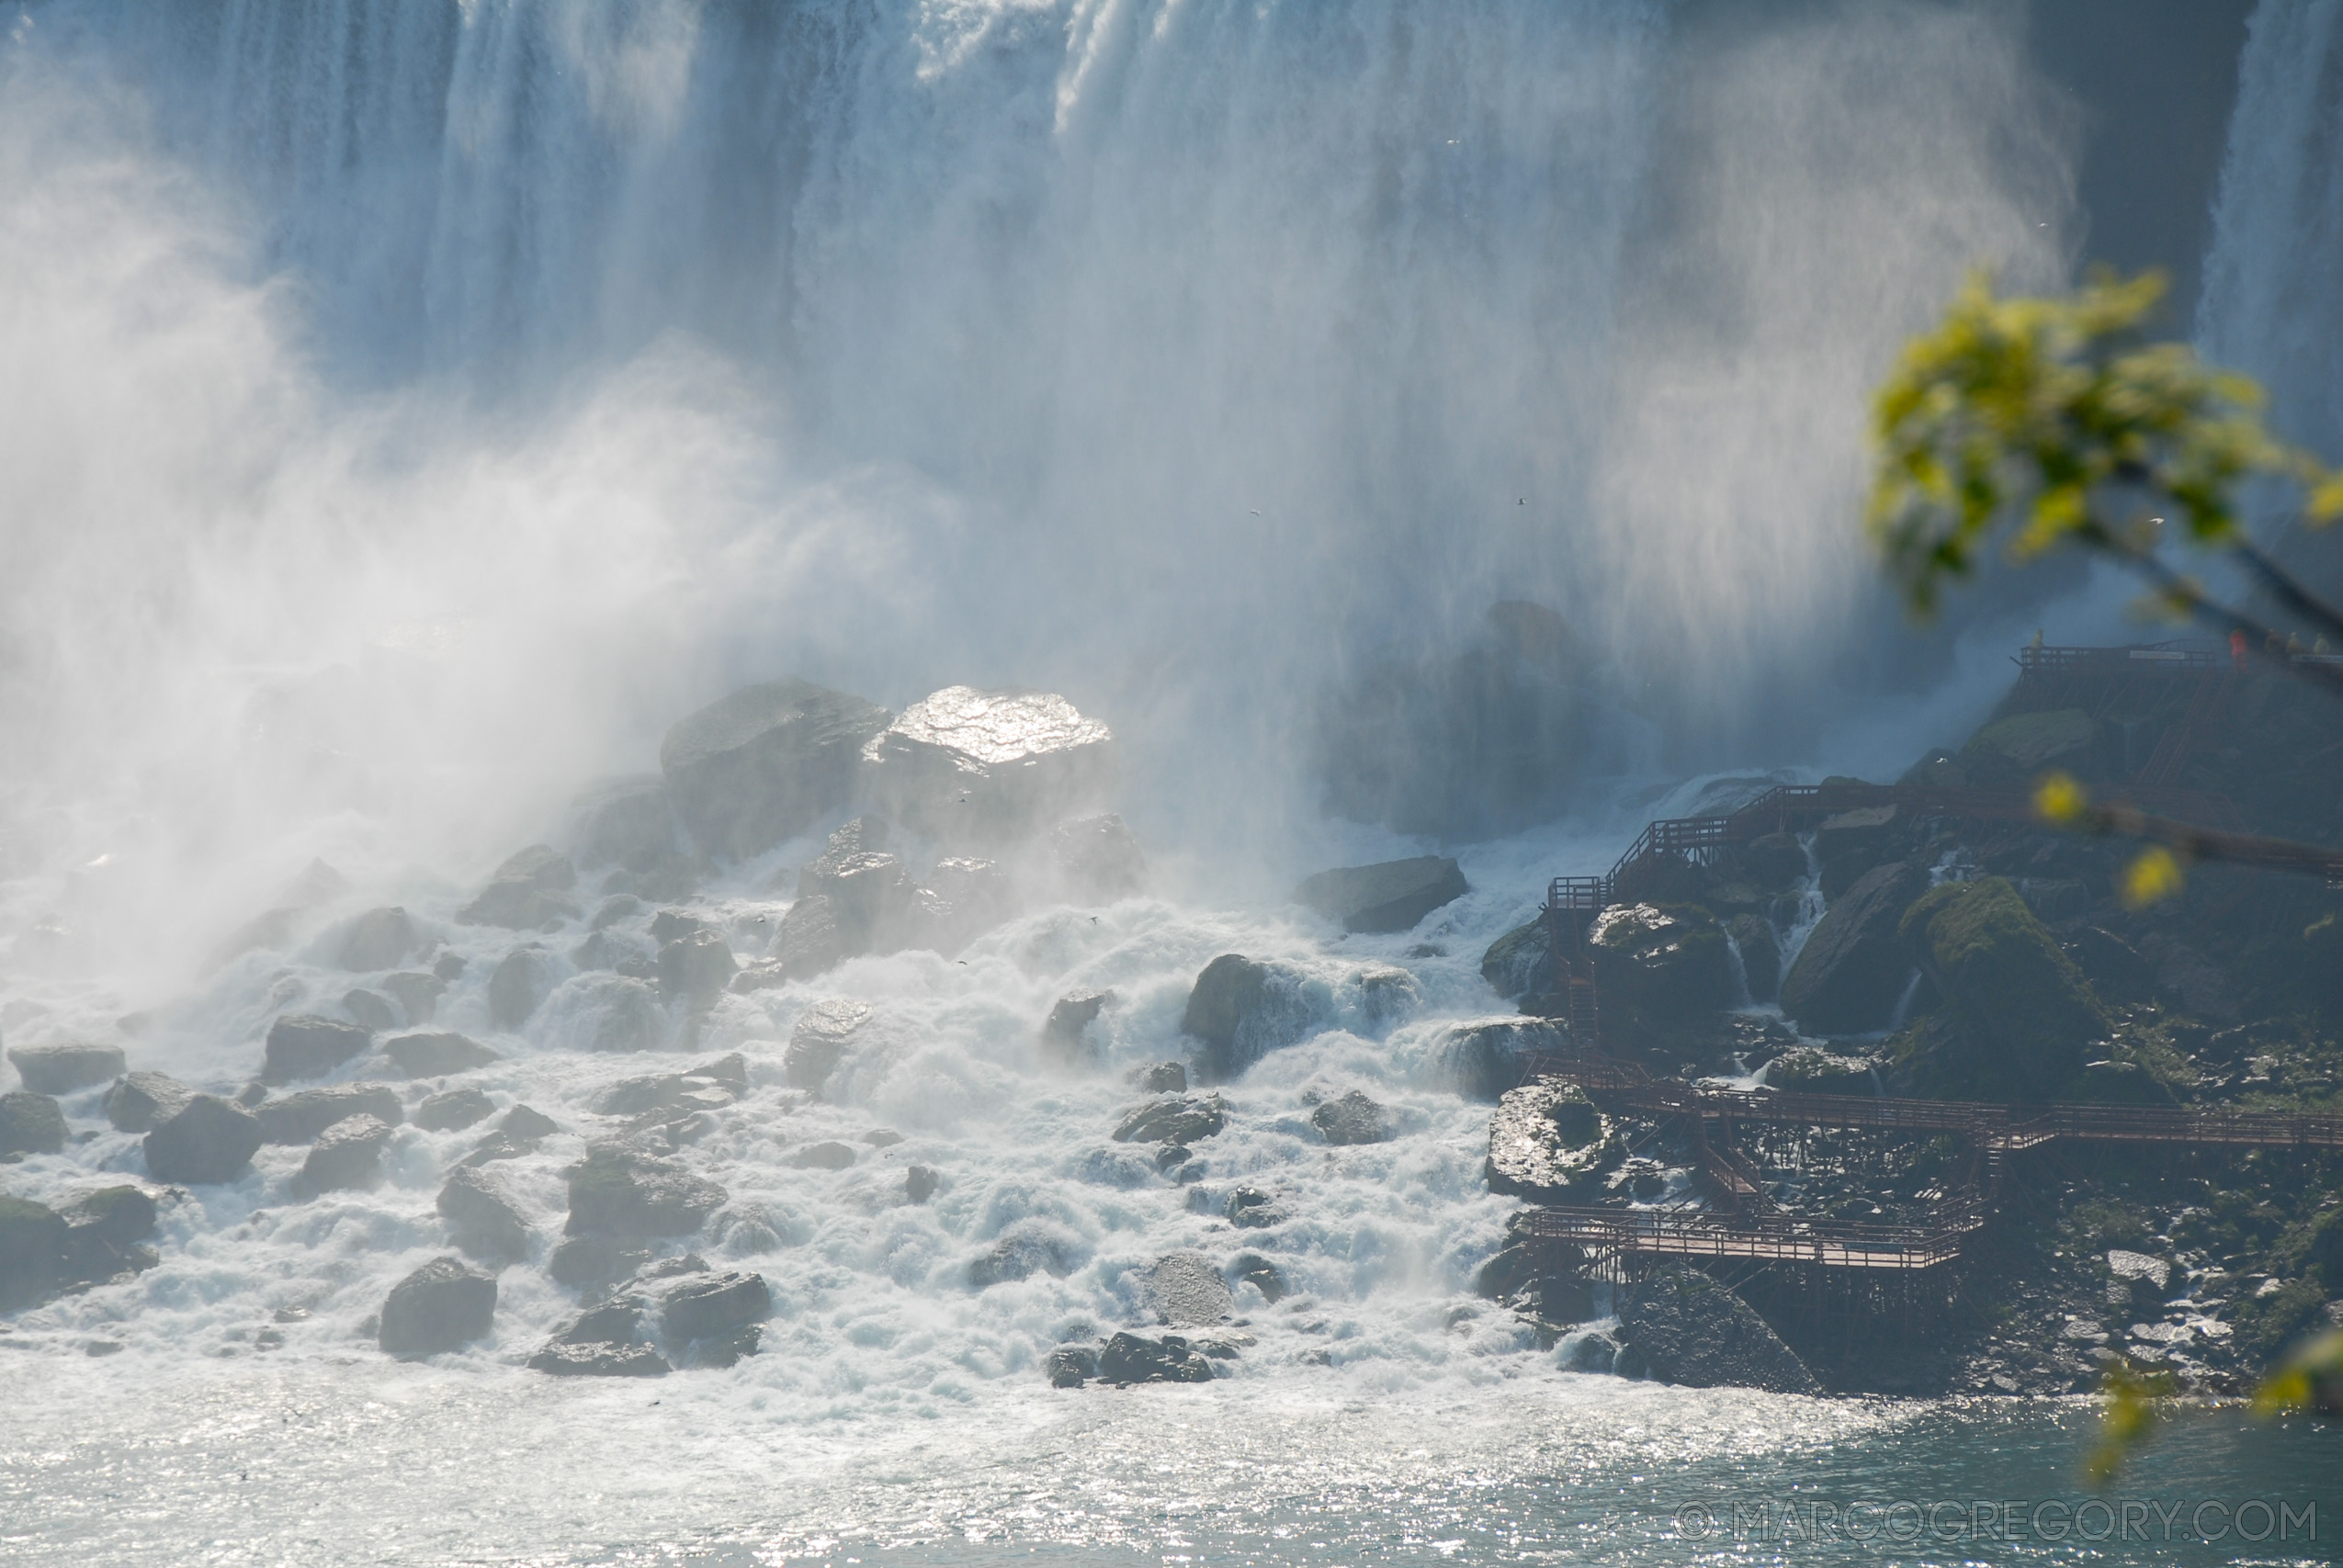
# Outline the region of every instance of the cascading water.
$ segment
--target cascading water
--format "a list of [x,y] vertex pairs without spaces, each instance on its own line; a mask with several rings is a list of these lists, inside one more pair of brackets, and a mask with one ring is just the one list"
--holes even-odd
[[[0,1510],[76,1562],[142,1561],[157,1517],[225,1562],[298,1537],[311,1559],[757,1551],[1173,1549],[1194,1537],[1345,1562],[1405,1540],[1444,1553],[1486,1523],[1454,1482],[1486,1470],[1541,1542],[1579,1541],[1597,1516],[1542,1496],[1545,1474],[1719,1476],[1897,1432],[1907,1415],[1572,1379],[1536,1329],[1472,1294],[1512,1205],[1484,1184],[1487,1114],[1440,1076],[1449,1024],[1497,1008],[1477,964],[1557,871],[1608,863],[1629,817],[1569,821],[1461,853],[1475,891],[1402,935],[1343,935],[1276,900],[1299,873],[1422,848],[1313,816],[1294,739],[1319,694],[1379,642],[1443,647],[1498,597],[1550,604],[1584,638],[1606,697],[1681,750],[1687,716],[1783,705],[1858,635],[1870,570],[1845,544],[1862,385],[1973,260],[2048,276],[2061,257],[2063,163],[2005,16],[1925,5],[1830,12],[1693,48],[1661,4],[847,4],[52,0],[12,8],[0,86],[1,504],[0,1029],[12,1043],[121,1038],[139,1066],[232,1093],[277,1013],[345,1005],[334,942],[359,908],[401,904],[450,963],[436,1021],[497,1051],[473,1082],[561,1129],[503,1168],[537,1234],[503,1280],[492,1338],[430,1368],[386,1361],[368,1329],[391,1283],[448,1245],[433,1197],[478,1133],[394,1129],[379,1189],[304,1198],[294,1145],[164,1204],[158,1268],[10,1317],[1,1376],[23,1416]],[[572,960],[593,911],[546,933],[543,1010],[500,1025],[491,981],[515,939],[454,919],[500,856],[560,829],[563,802],[595,775],[649,769],[665,724],[730,687],[789,670],[898,707],[950,682],[1060,688],[1124,739],[1131,818],[1156,862],[1150,897],[1025,914],[952,958],[909,951],[643,1025],[685,1057],[586,1054],[609,987]],[[760,1355],[651,1385],[559,1385],[519,1366],[581,1303],[546,1272],[572,1163],[616,1080],[740,1050],[744,1091],[675,1156],[727,1198],[693,1248],[771,1282],[775,1312]],[[1141,1064],[1180,1055],[1187,987],[1224,951],[1288,965],[1306,1024],[1226,1088],[1229,1122],[1179,1185],[1110,1136]],[[1142,1271],[1178,1251],[1272,1256],[1287,1291],[1237,1286],[1244,1344],[1209,1387],[1061,1395],[1038,1375],[1054,1345],[1149,1321]],[[7,1190],[59,1199],[143,1168],[89,1089],[65,1100],[79,1142],[6,1168]],[[852,998],[875,1008],[867,1049],[826,1099],[787,1082],[783,1043],[815,1005]],[[821,851],[806,837],[710,880],[698,908],[741,943],[786,912],[775,876]],[[221,960],[221,941],[319,857],[350,884],[299,935]],[[1111,989],[1092,1069],[1054,1066],[1038,1035],[1056,998]],[[1310,1111],[1361,1088],[1395,1115],[1390,1142],[1330,1147]],[[1812,876],[1782,941],[1785,968],[1822,909]],[[1373,1399],[1402,1412],[1422,1450],[1398,1464]],[[1239,1189],[1260,1190],[1274,1224],[1235,1224]],[[199,1462],[144,1462],[193,1432]]]

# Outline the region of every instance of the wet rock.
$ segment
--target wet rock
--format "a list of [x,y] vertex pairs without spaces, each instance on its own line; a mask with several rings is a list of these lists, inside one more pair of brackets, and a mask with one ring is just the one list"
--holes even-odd
[[702,850],[725,858],[744,860],[801,832],[850,798],[864,746],[888,726],[887,711],[865,701],[792,678],[744,688],[681,720],[669,730],[662,747],[661,764],[673,814]]
[[524,1104],[516,1104],[505,1116],[500,1124],[500,1130],[509,1135],[517,1138],[534,1140],[553,1134],[560,1130],[552,1118]]
[[1287,1209],[1278,1202],[1273,1195],[1251,1185],[1239,1185],[1231,1190],[1222,1206],[1223,1216],[1236,1228],[1270,1228],[1290,1218]]
[[1922,1076],[1947,1089],[1968,1087],[2035,1096],[2048,1095],[2082,1068],[2088,1043],[2109,1033],[2110,1021],[2080,973],[2004,878],[1992,877],[1936,887],[1912,904],[1899,924],[1907,949],[1948,1003],[1962,1039],[1976,1055],[1973,1063],[1919,1062]]
[[904,946],[930,948],[948,956],[960,951],[968,942],[1013,916],[1018,905],[1017,892],[1008,869],[995,860],[967,856],[952,856],[938,860],[917,896],[905,929]]
[[916,702],[864,747],[862,754],[874,796],[893,819],[943,845],[1000,844],[1035,836],[1046,827],[1104,801],[1115,785],[1116,768],[1115,743],[1108,727],[1082,716],[1060,695],[1028,691],[983,691],[955,685]]
[[736,1100],[745,1083],[715,1076],[703,1066],[686,1073],[648,1076],[622,1080],[607,1089],[594,1100],[594,1109],[599,1114],[637,1116],[657,1111],[691,1111],[718,1110]]
[[1466,894],[1470,890],[1454,859],[1424,856],[1360,867],[1329,870],[1307,878],[1296,888],[1293,899],[1354,932],[1392,932],[1410,930],[1432,910]]
[[397,968],[421,943],[422,934],[402,907],[390,907],[374,909],[357,917],[346,929],[339,947],[338,963],[344,970],[362,973]]
[[1142,893],[1148,882],[1148,862],[1135,836],[1118,815],[1107,814],[1073,818],[1058,824],[1049,833],[1049,848],[1060,886],[1070,901],[1080,904],[1107,904]]
[[2023,903],[2045,924],[2059,924],[2087,915],[2095,901],[2089,887],[2079,880],[2053,878],[2020,878],[2014,885]]
[[1479,969],[1484,978],[1501,998],[1510,1000],[1554,989],[1551,935],[1542,916],[1511,929],[1485,950]]
[[387,1294],[379,1317],[379,1343],[383,1352],[402,1356],[422,1356],[455,1350],[491,1333],[498,1292],[495,1280],[474,1272],[457,1258],[446,1258],[429,1262],[405,1277]]
[[798,899],[826,898],[826,913],[843,955],[898,951],[902,945],[919,887],[909,867],[900,857],[884,850],[888,831],[882,818],[866,817],[847,824],[830,836],[824,855],[798,871]]
[[397,1002],[408,1025],[416,1026],[429,1022],[435,1015],[438,1000],[446,992],[447,983],[436,975],[420,971],[402,971],[387,975],[380,982],[380,988]]
[[313,1015],[291,1014],[279,1017],[272,1025],[266,1039],[261,1083],[273,1087],[305,1078],[322,1077],[365,1052],[372,1043],[372,1032],[359,1025]]
[[60,1095],[104,1083],[124,1073],[126,1066],[124,1054],[119,1047],[96,1044],[61,1044],[10,1049],[6,1055],[16,1067],[26,1090],[46,1095]]
[[844,960],[847,953],[828,897],[815,896],[798,897],[785,913],[765,957],[741,970],[730,983],[734,991],[743,993],[818,976]]
[[502,863],[487,887],[456,915],[458,923],[535,930],[555,921],[574,918],[580,910],[569,895],[576,885],[576,871],[569,858],[549,845],[539,843],[526,847]]
[[1822,1391],[1810,1371],[1752,1309],[1729,1290],[1693,1269],[1673,1269],[1621,1293],[1618,1305],[1619,1338],[1659,1380],[1692,1387],[1749,1387],[1778,1393],[1815,1394]]
[[1907,982],[1913,964],[1897,932],[1904,912],[1927,888],[1926,873],[1907,863],[1876,867],[1858,880],[1830,907],[1804,944],[1783,984],[1780,1001],[1784,1013],[1805,1030],[1823,1034],[1858,1033],[1885,1028]]
[[1254,1285],[1267,1302],[1273,1304],[1290,1293],[1290,1287],[1285,1276],[1274,1262],[1258,1253],[1249,1252],[1239,1255],[1231,1261],[1228,1270],[1229,1278]]
[[337,1086],[300,1091],[256,1105],[253,1112],[267,1144],[295,1145],[311,1142],[338,1122],[359,1114],[369,1115],[390,1126],[401,1124],[405,1112],[397,1090],[384,1084]]
[[1722,928],[1702,909],[1642,903],[1610,907],[1595,919],[1588,930],[1607,1022],[1621,1014],[1660,1024],[1686,1021],[1729,1008],[1735,998],[1730,959]]
[[153,1234],[159,1215],[155,1199],[137,1186],[117,1185],[86,1194],[63,1211],[66,1228],[60,1258],[60,1274],[64,1282],[95,1283],[154,1266],[158,1259],[153,1250],[137,1245]]
[[771,1314],[771,1289],[760,1275],[745,1272],[731,1272],[694,1279],[671,1290],[662,1300],[662,1328],[671,1344],[726,1336],[758,1325]]
[[44,1300],[58,1287],[67,1228],[65,1219],[43,1203],[0,1192],[0,1311],[12,1311]]
[[1042,1039],[1046,1052],[1058,1060],[1069,1062],[1085,1059],[1092,1055],[1085,1040],[1085,1032],[1114,997],[1113,991],[1087,989],[1071,992],[1058,1000],[1043,1027]]
[[988,1251],[969,1262],[967,1273],[970,1287],[980,1291],[1000,1283],[1022,1280],[1039,1271],[1063,1278],[1081,1263],[1083,1248],[1072,1238],[1041,1227],[1027,1225],[1002,1236]]
[[829,1078],[846,1051],[873,1018],[873,1010],[867,1004],[845,999],[832,999],[816,1004],[806,1011],[795,1024],[784,1056],[787,1082],[794,1088],[819,1090]]
[[1158,1341],[1129,1333],[1117,1333],[1108,1339],[1099,1357],[1100,1380],[1118,1385],[1155,1382],[1205,1382],[1215,1377],[1208,1359],[1192,1349],[1186,1337],[1167,1335]]
[[1869,1095],[1878,1092],[1873,1062],[1866,1056],[1832,1054],[1814,1045],[1799,1045],[1785,1051],[1767,1064],[1761,1075],[1767,1086],[1782,1091],[1837,1095]]
[[1160,1323],[1176,1328],[1218,1324],[1233,1311],[1233,1297],[1220,1271],[1200,1253],[1180,1252],[1160,1257],[1140,1275],[1140,1294]]
[[861,1142],[875,1147],[885,1148],[899,1145],[906,1141],[902,1134],[889,1129],[871,1129],[862,1135]]
[[532,1355],[526,1364],[529,1370],[558,1377],[663,1377],[673,1370],[664,1357],[649,1345],[592,1341],[577,1343],[558,1342],[547,1345]]
[[905,1185],[905,1195],[908,1201],[914,1204],[925,1203],[941,1186],[939,1172],[924,1166],[913,1165],[907,1168]]
[[168,1117],[157,1122],[143,1139],[143,1152],[149,1174],[159,1182],[204,1186],[235,1180],[243,1173],[265,1138],[260,1121],[250,1112],[219,1097],[198,1094],[192,1096]]
[[788,1156],[786,1163],[792,1168],[833,1170],[846,1169],[855,1163],[856,1156],[851,1145],[832,1141],[825,1141],[804,1146]]
[[2145,1000],[2152,994],[2156,984],[2155,967],[2132,945],[2100,926],[2087,926],[2074,932],[2062,946],[2077,964],[2097,996],[2119,1003]]
[[1145,1093],[1183,1093],[1189,1086],[1185,1066],[1174,1060],[1146,1065],[1132,1071],[1128,1080]]
[[2100,728],[2085,710],[2069,709],[2018,715],[1996,721],[1980,729],[1960,751],[1956,764],[1974,788],[2011,792],[2027,788],[2046,771],[2062,770],[2088,779],[2099,775]]
[[515,950],[501,960],[492,975],[487,989],[491,1022],[497,1029],[517,1030],[531,1017],[558,982],[558,964],[551,954],[532,945]]
[[1583,1201],[1603,1174],[1624,1159],[1624,1144],[1610,1118],[1599,1111],[1581,1089],[1558,1079],[1542,1078],[1505,1093],[1491,1118],[1486,1173],[1490,1191],[1512,1194],[1548,1203]]
[[1569,1048],[1568,1037],[1559,1025],[1540,1018],[1505,1017],[1464,1021],[1443,1027],[1432,1045],[1432,1076],[1439,1084],[1468,1099],[1492,1103],[1521,1081],[1525,1058],[1534,1053],[1564,1053]]
[[103,1101],[109,1122],[119,1131],[141,1134],[182,1106],[194,1090],[164,1074],[141,1071],[130,1073],[109,1089]]
[[1423,992],[1411,973],[1397,966],[1376,964],[1364,967],[1349,976],[1344,985],[1355,990],[1362,1028],[1366,1032],[1378,1035],[1413,1014],[1421,1005]]
[[1779,946],[1771,924],[1760,916],[1745,913],[1732,916],[1724,922],[1724,929],[1739,955],[1750,999],[1758,1004],[1775,1000],[1781,984]]
[[459,1167],[452,1172],[436,1198],[436,1209],[449,1224],[456,1246],[466,1254],[488,1259],[505,1260],[524,1256],[528,1246],[529,1227],[518,1206],[494,1175],[481,1168]]
[[49,1154],[62,1151],[67,1140],[68,1128],[58,1102],[48,1095],[20,1090],[0,1094],[0,1154]]
[[1183,1011],[1182,1030],[1205,1045],[1201,1065],[1211,1078],[1231,1077],[1273,1050],[1296,1043],[1310,1032],[1311,1014],[1303,976],[1281,965],[1261,963],[1233,953],[1217,957],[1199,974]]
[[739,967],[727,942],[715,931],[698,931],[666,942],[661,949],[657,959],[660,993],[669,1002],[680,1001],[694,1008],[705,1008],[723,992]]
[[622,1149],[602,1146],[590,1150],[585,1160],[570,1174],[568,1234],[627,1238],[687,1235],[696,1232],[727,1196],[721,1186],[694,1176],[673,1163]]
[[1788,889],[1809,873],[1807,852],[1795,837],[1788,832],[1777,832],[1756,837],[1739,848],[1737,858],[1741,869],[1761,891],[1781,891]]
[[442,1077],[484,1067],[501,1059],[497,1053],[464,1035],[449,1032],[416,1032],[392,1037],[383,1043],[383,1050],[402,1074],[409,1079]]
[[1069,1345],[1055,1348],[1045,1359],[1043,1366],[1044,1374],[1054,1388],[1081,1388],[1088,1380],[1100,1376],[1101,1355],[1096,1347]]
[[345,994],[341,1001],[342,1009],[355,1022],[370,1032],[388,1031],[401,1026],[401,1014],[387,996],[364,988],[355,988]]
[[674,822],[663,782],[653,777],[615,780],[581,796],[573,807],[572,838],[578,863],[590,866],[623,865],[638,871],[648,870],[675,852]]
[[1827,897],[1837,898],[1860,877],[1880,864],[1895,850],[1907,817],[1896,805],[1885,805],[1839,813],[1825,819],[1815,831],[1814,851],[1820,868],[1820,887]]
[[1115,1142],[1157,1142],[1185,1146],[1218,1134],[1226,1126],[1227,1106],[1217,1094],[1203,1097],[1169,1096],[1150,1101],[1128,1111],[1111,1135]]
[[1388,1141],[1397,1134],[1398,1119],[1388,1109],[1371,1100],[1362,1091],[1354,1089],[1337,1099],[1322,1103],[1312,1111],[1310,1119],[1329,1145],[1339,1145],[1370,1144]]
[[548,1262],[548,1272],[556,1282],[572,1290],[590,1291],[632,1276],[651,1257],[648,1249],[604,1237],[572,1235],[558,1244]]
[[362,1113],[339,1120],[322,1133],[311,1149],[294,1183],[296,1192],[306,1197],[334,1190],[371,1189],[380,1182],[379,1154],[392,1134],[390,1125],[375,1116]]

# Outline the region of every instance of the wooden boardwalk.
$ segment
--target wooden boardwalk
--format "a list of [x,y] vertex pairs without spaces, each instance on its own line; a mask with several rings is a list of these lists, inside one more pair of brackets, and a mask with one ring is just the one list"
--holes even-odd
[[[1730,1259],[1850,1269],[1908,1271],[1935,1268],[1959,1258],[1965,1238],[1986,1224],[2008,1156],[2061,1141],[2175,1147],[2343,1150],[2343,1115],[2076,1104],[2044,1106],[1720,1089],[1653,1077],[1630,1063],[1541,1054],[1526,1058],[1524,1080],[1544,1076],[1579,1084],[1611,1111],[1691,1121],[1699,1163],[1725,1206],[1707,1210],[1549,1206],[1532,1212],[1527,1234],[1538,1243],[1574,1246],[1588,1254]],[[1726,1148],[1723,1137],[1734,1122],[1961,1137],[1981,1158],[1983,1179],[1970,1183],[1916,1224],[1885,1225],[1805,1219],[1775,1209],[1751,1168]]]

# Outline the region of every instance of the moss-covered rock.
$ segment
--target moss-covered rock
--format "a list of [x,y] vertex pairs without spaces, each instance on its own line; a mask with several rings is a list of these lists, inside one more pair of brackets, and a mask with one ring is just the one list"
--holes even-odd
[[1860,1033],[1886,1027],[1914,967],[1898,934],[1900,919],[1927,886],[1924,873],[1910,864],[1899,863],[1873,868],[1833,902],[1797,954],[1781,987],[1782,1010],[1805,1030],[1825,1034]]
[[1598,1178],[1624,1158],[1624,1145],[1613,1122],[1597,1109],[1579,1087],[1552,1078],[1543,1078],[1503,1094],[1491,1119],[1486,1175],[1490,1190],[1547,1202],[1571,1201],[1591,1192]]
[[67,1142],[68,1129],[58,1102],[49,1096],[26,1090],[0,1094],[0,1154],[60,1152]]
[[2020,789],[2045,772],[2060,770],[2088,777],[2098,773],[2099,726],[2081,708],[2016,715],[1988,724],[1972,738],[1957,759],[1960,771],[1976,786],[1990,789]]
[[2067,1086],[2085,1065],[2087,1043],[2108,1036],[2111,1021],[2084,977],[2006,879],[1989,876],[1974,882],[1946,884],[1925,894],[1906,911],[1898,928],[1905,946],[1946,1000],[1963,1060],[1921,1063],[1941,1088],[1994,1098],[2046,1096]]
[[1838,1055],[1807,1044],[1788,1049],[1763,1068],[1763,1079],[1770,1088],[1788,1092],[1866,1095],[1876,1092],[1873,1062],[1867,1056]]

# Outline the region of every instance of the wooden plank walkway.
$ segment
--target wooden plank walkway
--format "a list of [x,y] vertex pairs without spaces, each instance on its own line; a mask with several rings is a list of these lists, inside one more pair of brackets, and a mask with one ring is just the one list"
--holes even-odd
[[1959,1258],[1964,1238],[1986,1222],[1981,1207],[1947,1206],[1920,1225],[1883,1225],[1798,1220],[1778,1215],[1726,1216],[1682,1211],[1545,1207],[1532,1212],[1525,1228],[1529,1236],[1541,1243],[1572,1245],[1587,1251],[1805,1264],[1831,1268],[1907,1272],[1938,1267]]

